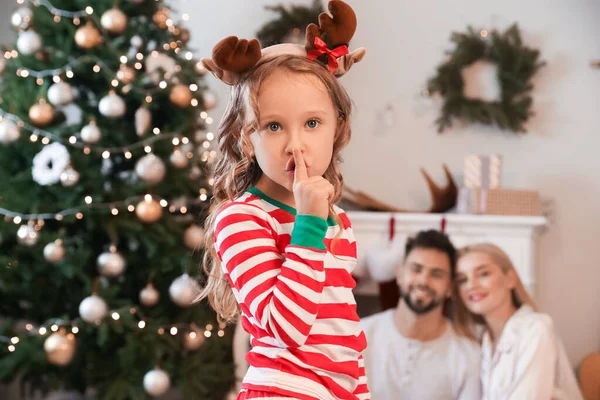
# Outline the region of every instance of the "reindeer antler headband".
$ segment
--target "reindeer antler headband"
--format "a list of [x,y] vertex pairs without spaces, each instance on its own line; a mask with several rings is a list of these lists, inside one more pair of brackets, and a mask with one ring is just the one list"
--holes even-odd
[[356,16],[352,8],[346,3],[340,0],[330,0],[328,6],[331,16],[325,13],[319,15],[319,26],[311,23],[306,30],[306,46],[288,43],[270,46],[261,50],[259,42],[255,39],[249,41],[235,36],[226,37],[213,48],[212,59],[202,59],[203,65],[220,80],[227,84],[232,85],[246,72],[259,62],[260,58],[271,57],[285,54],[302,56],[312,60],[316,60],[327,66],[332,74],[337,77],[344,75],[355,63],[361,61],[365,53],[365,48],[360,48],[350,53],[347,46],[355,32],[357,24]]

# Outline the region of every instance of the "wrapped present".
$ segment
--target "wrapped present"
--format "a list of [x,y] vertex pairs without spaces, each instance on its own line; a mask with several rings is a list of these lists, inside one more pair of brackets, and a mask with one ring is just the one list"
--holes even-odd
[[501,178],[501,174],[502,160],[500,155],[482,155],[472,154],[464,158],[464,187],[471,189],[477,188],[492,189],[500,188]]
[[538,192],[529,190],[497,189],[474,189],[462,188],[459,197],[459,207],[457,211],[461,213],[496,215],[529,216],[538,216],[542,215],[542,205]]

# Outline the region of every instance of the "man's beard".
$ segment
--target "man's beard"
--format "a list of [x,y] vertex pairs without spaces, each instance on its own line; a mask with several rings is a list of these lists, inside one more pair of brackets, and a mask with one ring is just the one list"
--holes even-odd
[[[442,305],[443,301],[442,299],[436,298],[435,293],[432,289],[426,286],[410,286],[406,292],[404,293],[402,298],[410,310],[412,310],[415,314],[420,315],[427,314],[441,305]],[[421,299],[414,301],[410,298],[410,293],[417,288],[425,291],[429,293],[432,300],[428,303],[426,303]]]

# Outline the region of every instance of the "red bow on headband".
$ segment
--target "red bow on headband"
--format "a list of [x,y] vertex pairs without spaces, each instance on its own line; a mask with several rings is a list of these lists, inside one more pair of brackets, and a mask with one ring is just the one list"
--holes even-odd
[[332,50],[328,48],[326,44],[323,40],[316,36],[314,43],[316,50],[312,50],[307,53],[307,58],[311,60],[315,60],[320,56],[324,54],[328,54],[328,64],[330,72],[333,73],[337,69],[338,65],[337,58],[349,54],[348,46],[344,45],[340,46]]

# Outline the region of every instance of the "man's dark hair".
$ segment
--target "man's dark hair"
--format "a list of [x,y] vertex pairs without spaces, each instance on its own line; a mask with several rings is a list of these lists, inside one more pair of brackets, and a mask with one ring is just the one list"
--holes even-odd
[[419,232],[414,236],[409,238],[406,243],[405,248],[405,260],[415,248],[428,249],[434,249],[446,254],[449,258],[450,262],[451,278],[454,279],[456,271],[456,267],[457,251],[447,235],[437,230],[428,230]]

